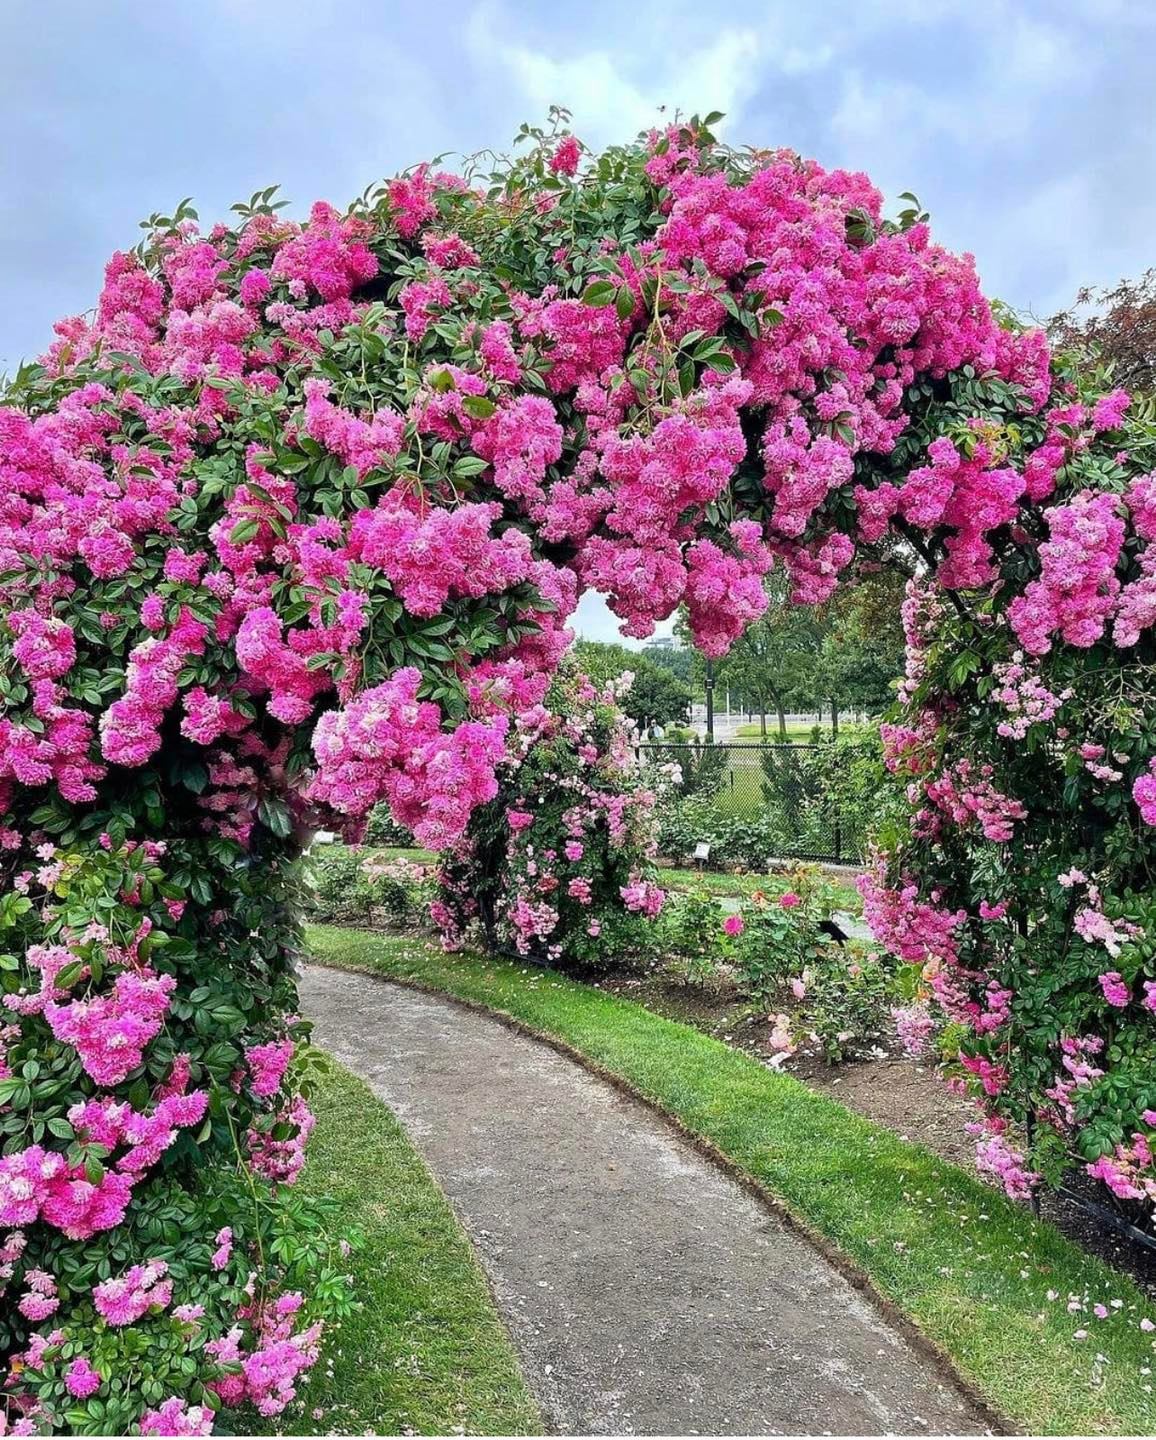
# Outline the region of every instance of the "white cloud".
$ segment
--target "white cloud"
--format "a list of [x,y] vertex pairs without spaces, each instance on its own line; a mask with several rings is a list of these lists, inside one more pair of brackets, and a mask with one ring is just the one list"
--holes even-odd
[[[601,48],[573,49],[567,39],[559,42],[560,54],[551,54],[509,37],[516,33],[497,6],[484,2],[472,10],[465,31],[466,46],[479,66],[499,68],[521,92],[532,113],[543,114],[550,104],[560,104],[574,111],[576,130],[592,145],[620,142],[637,131],[662,122],[664,106],[667,116],[679,108],[686,114],[721,109],[732,124],[739,118],[758,81],[761,57],[758,32],[751,28],[723,27],[707,45],[630,46],[627,51],[636,64],[624,67],[620,55]],[[802,63],[801,53],[795,53],[794,64]]]

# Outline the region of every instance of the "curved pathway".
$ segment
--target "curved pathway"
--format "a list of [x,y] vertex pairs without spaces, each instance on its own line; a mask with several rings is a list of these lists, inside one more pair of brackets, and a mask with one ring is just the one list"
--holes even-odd
[[402,1120],[476,1246],[547,1423],[557,1432],[582,1434],[983,1433],[985,1423],[954,1385],[812,1247],[648,1110],[549,1048],[485,1015],[375,978],[309,966],[300,989],[319,1044],[364,1078]]

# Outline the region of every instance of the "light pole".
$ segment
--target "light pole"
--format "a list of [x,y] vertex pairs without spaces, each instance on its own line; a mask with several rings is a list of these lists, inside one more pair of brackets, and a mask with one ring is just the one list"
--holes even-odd
[[712,659],[707,658],[705,664],[706,737],[708,744],[714,744],[714,667]]

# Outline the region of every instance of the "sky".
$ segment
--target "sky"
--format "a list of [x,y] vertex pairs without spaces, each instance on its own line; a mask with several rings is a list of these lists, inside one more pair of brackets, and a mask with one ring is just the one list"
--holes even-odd
[[[910,189],[930,211],[937,240],[975,255],[987,292],[1042,318],[1069,302],[1082,284],[1107,284],[1156,264],[1156,93],[1150,79],[1156,3],[1139,0],[730,0],[724,7],[699,0],[548,0],[440,0],[200,0],[163,6],[148,0],[1,0],[0,33],[5,75],[0,97],[0,373],[46,348],[53,320],[91,307],[108,254],[136,243],[139,220],[191,194],[206,223],[273,181],[301,214],[316,197],[342,205],[381,177],[436,154],[506,148],[523,119],[541,120],[552,102],[572,109],[575,131],[592,147],[629,138],[675,111],[725,111],[719,131],[731,144],[786,145],[829,166],[865,170],[890,199]],[[577,620],[581,633],[616,639],[616,623],[596,597],[586,597]]]

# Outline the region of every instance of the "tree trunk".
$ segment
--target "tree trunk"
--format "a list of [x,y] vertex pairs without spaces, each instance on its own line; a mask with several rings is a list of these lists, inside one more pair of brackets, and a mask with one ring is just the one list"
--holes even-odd
[[839,714],[837,702],[834,698],[830,699],[832,738],[837,740],[839,732]]

